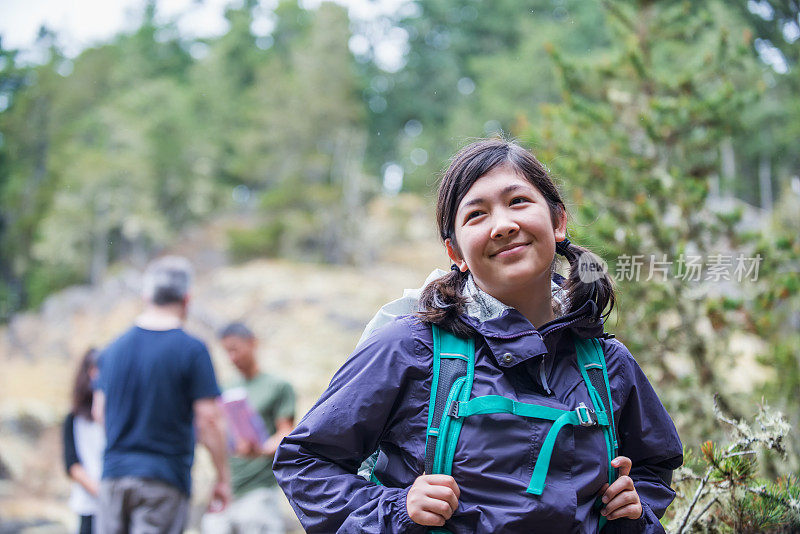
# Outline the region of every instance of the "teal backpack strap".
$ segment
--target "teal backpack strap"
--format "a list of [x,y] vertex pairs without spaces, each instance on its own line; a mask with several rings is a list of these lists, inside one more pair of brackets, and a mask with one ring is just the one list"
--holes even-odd
[[[609,423],[609,427],[604,427],[604,431],[609,460],[608,475],[610,485],[617,477],[617,471],[610,463],[617,455],[618,445],[611,394],[605,358],[602,348],[598,339],[581,339],[575,338],[575,343],[578,365],[593,404],[597,412],[603,411],[607,416]],[[606,522],[606,518],[600,516],[600,528],[602,529]],[[599,497],[595,507],[602,507],[602,502]]]
[[[433,368],[426,435],[425,462],[425,474],[451,474],[451,468],[456,446],[463,420],[448,418],[446,411],[453,401],[467,401],[471,393],[474,374],[475,352],[473,339],[463,339],[433,324]],[[360,473],[368,473],[369,480],[381,486],[381,481],[375,476],[374,471],[383,453],[379,449],[364,462],[359,470]],[[430,533],[448,533],[443,529],[431,529]]]
[[450,474],[455,448],[463,421],[447,417],[446,410],[453,401],[467,401],[471,393],[474,374],[475,355],[474,340],[461,338],[433,324],[433,371],[426,438],[425,474]]
[[[425,467],[425,474],[451,474],[452,463],[463,420],[448,415],[447,408],[455,401],[467,401],[471,395],[474,373],[475,357],[474,340],[461,338],[433,324],[433,371],[426,438]],[[428,529],[428,534],[451,534],[445,527]]]

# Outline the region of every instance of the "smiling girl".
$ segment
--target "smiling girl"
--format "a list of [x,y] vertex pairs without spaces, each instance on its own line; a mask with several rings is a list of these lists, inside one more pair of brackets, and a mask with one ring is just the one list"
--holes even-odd
[[[278,449],[273,470],[307,532],[423,532],[443,526],[452,533],[582,532],[664,532],[659,520],[675,495],[669,486],[672,471],[682,463],[682,448],[672,421],[628,349],[603,330],[603,312],[614,306],[613,286],[606,273],[586,277],[577,264],[596,263],[592,254],[566,240],[567,216],[563,201],[545,169],[531,153],[510,142],[494,138],[469,144],[454,157],[440,184],[437,211],[439,231],[453,264],[450,273],[430,283],[422,293],[418,313],[396,318],[365,340],[335,375],[325,393]],[[450,332],[469,343],[474,374],[468,395],[440,420],[458,419],[460,433],[453,445],[452,466],[426,471],[426,441],[438,433],[438,416],[431,431],[433,371],[439,367],[440,332]],[[575,348],[590,342],[599,347],[607,373],[613,416],[611,421],[592,400]],[[358,466],[378,447],[382,453],[369,481],[357,475]],[[555,252],[564,255],[572,266],[567,280],[554,273]],[[559,421],[542,414],[564,414]],[[612,439],[600,427],[614,429]],[[557,426],[571,417],[579,422]]]

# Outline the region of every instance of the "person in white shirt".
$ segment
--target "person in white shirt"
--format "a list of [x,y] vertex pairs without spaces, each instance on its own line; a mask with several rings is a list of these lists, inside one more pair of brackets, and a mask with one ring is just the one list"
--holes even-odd
[[63,426],[64,454],[65,469],[72,482],[71,494],[69,501],[70,508],[79,516],[79,534],[89,534],[93,533],[93,520],[98,508],[97,498],[102,470],[102,461],[105,444],[104,427],[92,418],[92,402],[93,396],[92,381],[97,375],[96,357],[98,352],[92,348],[84,354],[75,377],[72,394],[72,409],[66,417]]

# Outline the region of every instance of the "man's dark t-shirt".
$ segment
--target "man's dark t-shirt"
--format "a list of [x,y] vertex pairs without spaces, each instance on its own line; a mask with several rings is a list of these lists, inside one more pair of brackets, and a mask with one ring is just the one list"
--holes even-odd
[[191,487],[190,476],[195,444],[193,421],[193,402],[198,399],[215,397],[220,394],[209,353],[204,343],[179,329],[155,331],[134,326],[105,349],[99,359],[100,375],[96,386],[105,393],[105,422],[107,442],[103,466],[103,479],[130,477],[159,479],[172,485],[188,495]]

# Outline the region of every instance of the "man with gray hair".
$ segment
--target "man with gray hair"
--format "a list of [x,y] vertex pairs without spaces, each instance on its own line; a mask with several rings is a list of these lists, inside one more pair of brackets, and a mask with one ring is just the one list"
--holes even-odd
[[98,531],[104,534],[153,532],[182,533],[186,523],[191,485],[190,474],[195,447],[194,422],[197,428],[198,439],[209,450],[217,475],[210,508],[222,509],[228,505],[231,492],[222,415],[216,400],[220,393],[208,350],[203,342],[185,332],[182,327],[187,315],[192,272],[189,262],[184,258],[169,256],[151,262],[145,273],[143,287],[145,308],[132,327],[109,345],[98,358],[100,371],[93,410],[97,419],[105,422],[107,439],[100,490],[100,509],[97,520]]

